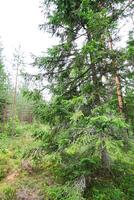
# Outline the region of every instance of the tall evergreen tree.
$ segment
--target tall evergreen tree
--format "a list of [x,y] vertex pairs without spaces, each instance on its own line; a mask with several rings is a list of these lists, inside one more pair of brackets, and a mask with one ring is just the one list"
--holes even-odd
[[[105,99],[113,97],[114,91],[108,96],[109,87],[105,87],[103,80],[103,76],[110,83],[112,81],[116,88],[119,111],[123,113],[123,101],[121,83],[120,71],[125,69],[125,60],[123,60],[123,52],[114,48],[114,44],[117,38],[118,26],[118,20],[125,18],[133,7],[133,1],[115,1],[111,2],[103,1],[93,1],[85,0],[83,1],[44,1],[48,12],[47,15],[48,22],[42,26],[55,35],[59,37],[60,41],[59,45],[54,46],[53,48],[48,50],[48,55],[39,59],[38,63],[40,67],[45,69],[44,76],[47,76],[51,82],[51,89],[58,95],[70,98],[73,96],[83,94],[82,90],[86,87],[91,88],[86,90],[86,95],[92,97],[89,103],[92,108],[95,106],[100,104]],[[113,82],[112,78],[115,78],[115,83]],[[51,10],[53,6],[54,11]]]
[[[132,41],[129,41],[128,50],[120,48],[116,48],[116,42],[119,30],[118,23],[121,20],[125,20],[132,12],[134,5],[133,1],[124,0],[104,1],[100,0],[96,1],[92,0],[44,0],[45,13],[48,19],[41,27],[50,32],[59,38],[59,44],[54,46],[48,50],[47,54],[39,58],[37,58],[35,62],[43,72],[39,74],[37,78],[47,78],[48,82],[48,86],[53,96],[50,103],[37,102],[37,112],[41,117],[42,121],[49,123],[51,129],[47,132],[36,132],[34,136],[39,138],[43,141],[43,145],[49,156],[53,155],[51,162],[54,163],[52,170],[59,178],[62,183],[67,184],[69,180],[75,184],[78,179],[78,186],[82,182],[85,188],[89,187],[92,179],[94,180],[95,173],[99,176],[113,175],[113,170],[120,165],[120,161],[114,157],[114,148],[112,145],[118,145],[118,141],[126,140],[126,129],[128,126],[124,119],[129,123],[129,117],[126,117],[128,86],[131,90],[132,77],[131,79],[132,72],[131,68],[132,58]],[[124,82],[127,78],[129,83]],[[63,191],[62,196],[66,195]],[[115,159],[118,164],[116,165]]]

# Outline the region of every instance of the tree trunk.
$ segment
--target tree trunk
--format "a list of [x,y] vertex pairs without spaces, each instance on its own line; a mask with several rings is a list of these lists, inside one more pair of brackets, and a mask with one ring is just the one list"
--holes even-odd
[[14,92],[13,97],[13,101],[12,116],[12,132],[13,136],[15,133],[15,128],[17,127],[15,127],[16,113],[16,103],[17,93],[18,79],[19,69],[19,65],[17,64],[16,74],[15,81]]
[[121,83],[119,74],[116,72],[115,80],[116,84],[117,91],[118,105],[119,112],[123,114],[123,100],[121,88]]
[[107,169],[109,173],[110,171],[110,159],[109,155],[107,151],[105,140],[105,138],[103,134],[100,135],[101,145],[101,160],[102,168],[105,169],[105,173]]
[[[114,60],[113,59],[112,64],[114,68],[115,73],[115,77],[116,91],[118,103],[118,108],[119,112],[123,115],[123,98],[121,88],[121,82],[119,73],[116,65]],[[110,39],[110,49],[113,50],[113,44],[111,36]]]
[[[123,99],[121,87],[121,82],[120,77],[117,66],[115,62],[115,60],[113,60],[112,63],[113,67],[115,71],[115,78],[116,90],[118,102],[118,109],[121,115],[124,119],[126,122],[125,111],[124,113],[125,108],[124,110]],[[128,146],[128,130],[127,127],[123,136],[124,138],[124,147],[127,152]],[[111,36],[110,38],[110,47],[111,51],[113,48],[113,44]]]

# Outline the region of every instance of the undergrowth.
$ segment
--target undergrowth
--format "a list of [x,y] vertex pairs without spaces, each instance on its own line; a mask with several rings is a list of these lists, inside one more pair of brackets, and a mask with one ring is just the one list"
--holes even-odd
[[[103,169],[100,168],[99,156],[96,151],[95,157],[84,152],[88,150],[88,146],[81,147],[74,144],[70,146],[63,152],[51,152],[46,154],[44,150],[44,145],[48,145],[41,139],[47,135],[50,128],[36,123],[32,125],[25,125],[21,126],[21,132],[14,136],[6,132],[0,134],[0,200],[15,200],[19,199],[38,200],[85,200],[83,199],[92,200],[134,200],[134,192],[133,188],[134,182],[134,167],[133,160],[134,148],[133,140],[130,141],[129,149],[127,153],[121,147],[122,143],[118,141],[115,143],[114,141],[108,142],[108,149],[112,162],[112,169],[111,173],[104,173]],[[81,189],[80,183],[83,184],[83,177],[88,177],[90,180],[86,189],[82,190]],[[28,166],[21,166],[26,163],[28,161]],[[31,168],[29,169],[29,164]]]

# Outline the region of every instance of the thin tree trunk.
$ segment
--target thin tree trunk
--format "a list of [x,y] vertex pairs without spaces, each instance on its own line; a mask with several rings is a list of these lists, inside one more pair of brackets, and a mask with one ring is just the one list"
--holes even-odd
[[[123,98],[121,88],[121,82],[119,73],[116,65],[114,60],[113,59],[112,64],[113,65],[115,72],[115,77],[116,91],[118,103],[118,108],[120,113],[123,115],[123,108],[124,110],[123,105]],[[111,36],[110,39],[110,49],[113,50],[113,44]]]
[[15,127],[16,113],[16,104],[17,92],[18,80],[19,66],[18,64],[17,66],[16,72],[15,83],[14,89],[13,100],[13,108],[12,113],[13,111],[12,116],[12,134],[15,134]]
[[103,134],[100,134],[100,138],[101,144],[100,148],[101,152],[101,161],[102,167],[104,170],[105,173],[106,171],[107,169],[108,171],[107,170],[108,174],[110,171],[110,159],[109,154],[107,150],[106,145],[105,138]]
[[[116,65],[114,59],[112,62],[115,72],[115,78],[116,90],[118,102],[118,108],[121,115],[124,119],[125,121],[127,120],[125,115],[125,111],[123,101],[123,99],[121,87],[121,82],[120,77],[117,66]],[[126,129],[123,136],[124,138],[124,147],[127,152],[128,146],[128,130],[126,127]],[[111,36],[110,38],[110,48],[112,51],[113,47],[113,42]]]

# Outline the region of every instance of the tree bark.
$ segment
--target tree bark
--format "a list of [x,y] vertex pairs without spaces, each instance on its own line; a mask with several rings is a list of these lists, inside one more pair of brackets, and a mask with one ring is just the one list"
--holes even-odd
[[[113,59],[112,64],[114,68],[115,73],[115,77],[116,91],[118,103],[118,109],[121,114],[123,114],[123,98],[121,88],[121,82],[119,73],[116,65],[114,60]],[[113,44],[111,36],[110,39],[110,49],[113,50]]]
[[[112,62],[113,67],[115,71],[115,78],[116,90],[118,102],[118,109],[121,115],[124,119],[125,121],[127,120],[125,115],[125,111],[123,101],[123,99],[121,87],[121,82],[120,77],[117,66],[114,60]],[[128,129],[126,128],[123,136],[124,138],[124,147],[127,152],[128,148]],[[110,37],[110,48],[112,51],[113,47],[113,44],[112,37]]]
[[109,173],[110,171],[110,160],[109,153],[107,151],[106,145],[105,138],[103,134],[100,135],[101,145],[101,160],[102,168],[108,170]]

